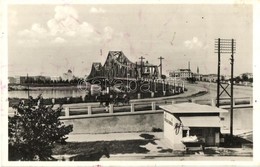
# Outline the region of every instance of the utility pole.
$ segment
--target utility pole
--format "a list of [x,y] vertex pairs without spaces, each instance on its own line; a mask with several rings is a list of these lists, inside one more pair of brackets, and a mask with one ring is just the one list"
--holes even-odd
[[232,46],[231,50],[232,48],[231,59],[230,58],[231,62],[230,65],[231,63],[231,102],[230,115],[231,113],[230,118],[231,118],[230,121],[230,133],[232,137],[233,135],[233,86],[234,80],[233,82],[234,78],[233,80],[234,63],[234,55],[233,57],[234,53],[234,39],[232,39]]
[[160,60],[160,77],[162,77],[162,61],[164,58],[160,56],[158,59]]
[[141,59],[141,77],[142,79],[143,71],[143,59],[146,59],[142,56],[138,59]]
[[220,61],[221,63],[220,56],[220,38],[218,38],[218,74],[217,79],[218,77],[217,91],[217,107],[219,107],[219,101],[220,95],[219,97],[220,89]]
[[[234,99],[233,94],[233,84],[234,78],[233,80],[234,68],[234,54],[236,49],[235,46],[235,40],[233,39],[223,39],[217,38],[219,39],[215,40],[215,53],[218,53],[218,72],[217,91],[217,107],[221,106],[220,105],[220,97],[224,91],[230,98],[230,135],[233,136],[233,103]],[[221,54],[231,54],[230,62],[231,66],[231,70],[230,89],[230,95],[229,93],[227,90],[227,89],[229,86],[229,84],[228,84],[224,87],[222,83],[220,81],[220,76],[221,58]],[[220,92],[220,88],[222,88],[222,92]]]
[[27,75],[27,83],[28,95],[28,100],[30,96],[29,93],[29,81],[28,72]]

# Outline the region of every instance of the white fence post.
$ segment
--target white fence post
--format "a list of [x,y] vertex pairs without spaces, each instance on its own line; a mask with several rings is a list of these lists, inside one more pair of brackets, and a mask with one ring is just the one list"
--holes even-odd
[[250,105],[253,105],[253,97],[250,97]]
[[154,102],[150,103],[152,104],[152,110],[156,110],[156,103]]
[[88,106],[88,115],[91,115],[92,114],[92,110],[91,112],[92,109],[91,106]]
[[154,96],[154,92],[151,92],[151,98],[155,97]]
[[65,110],[65,116],[68,117],[69,117],[69,107],[66,107]]
[[134,103],[131,103],[131,112],[134,112]]
[[113,105],[114,104],[110,104],[109,107],[109,113],[112,114],[113,112],[113,108],[114,110]]
[[215,99],[212,99],[211,101],[211,105],[215,107],[216,106]]
[[141,99],[141,94],[140,93],[136,94],[138,95],[138,99]]

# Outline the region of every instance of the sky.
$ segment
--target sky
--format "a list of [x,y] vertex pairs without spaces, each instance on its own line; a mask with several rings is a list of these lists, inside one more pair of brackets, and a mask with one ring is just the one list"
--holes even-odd
[[[234,73],[238,75],[245,72],[252,72],[253,43],[252,6],[248,5],[212,5],[202,4],[198,5],[182,4],[148,4],[142,5],[138,4],[124,5],[107,4],[71,5],[53,4],[51,5],[9,5],[8,10],[8,76],[23,75],[39,75],[60,76],[70,68],[76,76],[82,77],[89,74],[93,62],[101,62],[103,65],[109,51],[123,51],[126,56],[133,62],[139,61],[141,56],[153,64],[159,65],[159,57],[163,56],[163,73],[166,74],[170,71],[182,68],[188,68],[188,62],[190,62],[192,72],[196,72],[198,67],[201,74],[217,73],[217,55],[214,51],[214,42],[216,38],[236,39],[236,47]],[[221,73],[224,75],[230,75],[230,54],[223,54],[221,57]]]

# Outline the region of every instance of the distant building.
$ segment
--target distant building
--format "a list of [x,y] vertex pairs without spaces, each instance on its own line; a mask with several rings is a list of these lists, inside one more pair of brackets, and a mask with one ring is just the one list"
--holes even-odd
[[202,74],[194,73],[193,76],[197,81],[201,81],[202,79]]
[[224,80],[230,80],[231,79],[231,75],[225,75],[223,76]]
[[202,74],[199,73],[199,67],[197,67],[197,73],[193,73],[193,76],[197,81],[201,81],[202,79]]
[[20,76],[17,76],[13,77],[8,77],[8,83],[11,84],[20,84]]
[[176,77],[186,79],[186,78],[190,78],[194,75],[193,74],[190,69],[179,69],[177,70],[169,73],[170,78],[171,77]]
[[218,78],[218,75],[216,74],[208,74],[206,75],[202,75],[201,79],[202,81],[211,82],[216,82]]
[[27,76],[20,76],[20,84],[25,84],[27,81]]
[[50,79],[53,81],[58,81],[62,78],[59,76],[50,76]]

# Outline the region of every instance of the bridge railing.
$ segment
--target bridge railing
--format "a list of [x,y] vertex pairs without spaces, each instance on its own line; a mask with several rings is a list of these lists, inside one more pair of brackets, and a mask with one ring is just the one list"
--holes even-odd
[[[101,107],[99,103],[86,104],[82,105],[68,106],[64,107],[65,117],[68,117],[72,115],[97,115],[101,113],[104,114],[123,113],[132,113],[142,111],[154,111],[159,110],[159,105],[169,104],[173,104],[187,102],[191,102],[200,104],[205,105],[209,105],[216,106],[216,100],[214,99],[204,100],[206,99],[185,99],[167,100],[159,99],[155,101],[136,101],[132,102],[128,105],[124,105],[116,106],[113,104],[109,104],[109,106],[103,106]],[[253,101],[252,97],[238,97],[240,98],[235,98],[233,101],[234,105],[233,103],[234,108],[249,108],[253,107]],[[230,99],[224,98],[220,100],[220,107],[225,109],[229,109],[230,107]]]

